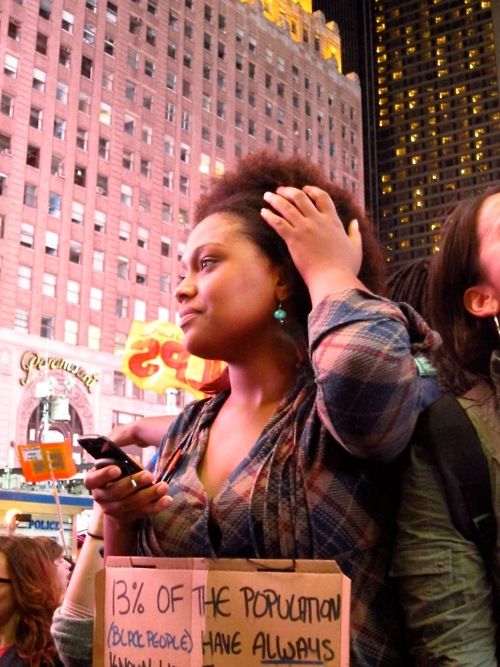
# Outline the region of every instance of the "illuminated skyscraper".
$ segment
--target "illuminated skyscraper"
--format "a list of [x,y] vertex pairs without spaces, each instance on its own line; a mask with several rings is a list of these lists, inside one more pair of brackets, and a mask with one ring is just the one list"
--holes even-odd
[[364,98],[366,197],[391,262],[398,263],[435,252],[439,243],[439,228],[445,214],[457,200],[500,178],[500,2],[487,0],[366,0],[357,4],[357,15],[348,14],[344,0],[325,0],[319,3],[328,18],[338,21],[341,33],[354,23],[360,36],[355,55],[346,43],[345,60],[360,73]]

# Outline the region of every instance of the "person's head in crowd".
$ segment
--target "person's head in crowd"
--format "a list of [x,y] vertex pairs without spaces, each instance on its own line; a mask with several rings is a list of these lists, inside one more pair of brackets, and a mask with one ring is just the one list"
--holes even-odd
[[428,281],[431,261],[429,257],[422,257],[407,262],[393,271],[389,271],[388,281],[389,295],[392,300],[407,303],[413,307],[416,311],[426,319],[428,319],[427,311],[428,307]]
[[236,169],[225,173],[223,177],[214,181],[210,190],[201,196],[195,214],[195,234],[197,225],[216,215],[224,218],[227,228],[237,232],[252,241],[273,266],[281,269],[284,281],[290,285],[289,296],[281,305],[298,326],[294,329],[287,318],[288,332],[305,333],[307,329],[307,316],[312,306],[307,287],[293,263],[286,242],[261,218],[261,210],[265,204],[263,197],[265,192],[275,192],[279,186],[289,186],[301,189],[307,185],[313,185],[327,192],[334,202],[336,210],[346,230],[351,220],[357,219],[363,243],[363,258],[359,276],[360,281],[375,293],[382,294],[386,293],[385,268],[380,246],[374,234],[372,225],[361,207],[356,204],[351,194],[337,184],[328,180],[321,170],[306,159],[296,156],[292,159],[286,159],[263,150],[240,160]]
[[63,595],[68,585],[71,574],[72,564],[69,558],[66,556],[63,548],[57,541],[50,537],[44,536],[38,536],[33,539],[38,541],[45,550],[49,558],[55,565],[61,586],[62,593]]
[[22,659],[31,667],[49,667],[57,664],[57,655],[50,632],[50,628],[53,614],[60,601],[60,585],[54,564],[48,559],[43,547],[33,538],[15,535],[0,537],[0,635],[4,647],[10,647],[9,652]]
[[440,250],[433,260],[429,282],[430,318],[432,324],[442,336],[443,344],[437,360],[445,387],[456,393],[463,393],[480,379],[491,381],[490,365],[493,351],[500,347],[500,332],[497,325],[500,309],[500,186],[495,186],[478,195],[459,202],[445,221]]

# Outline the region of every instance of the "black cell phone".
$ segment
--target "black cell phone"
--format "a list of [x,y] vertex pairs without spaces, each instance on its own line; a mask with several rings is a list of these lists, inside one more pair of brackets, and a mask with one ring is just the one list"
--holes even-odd
[[79,443],[92,457],[95,461],[95,467],[99,469],[109,465],[116,465],[121,468],[122,474],[120,478],[132,475],[143,470],[143,466],[131,457],[122,449],[107,437],[99,435],[86,435],[78,437]]

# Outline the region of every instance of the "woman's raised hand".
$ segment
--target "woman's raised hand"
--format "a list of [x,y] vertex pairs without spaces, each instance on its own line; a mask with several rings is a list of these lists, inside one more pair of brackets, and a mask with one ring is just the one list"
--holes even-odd
[[302,189],[287,186],[278,188],[275,193],[267,192],[264,196],[265,201],[273,208],[263,208],[260,215],[283,239],[287,245],[295,265],[307,285],[314,305],[327,295],[354,287],[366,289],[357,277],[362,262],[362,243],[357,221],[351,220],[347,234],[337,213],[331,197],[323,190],[314,186],[306,186]]

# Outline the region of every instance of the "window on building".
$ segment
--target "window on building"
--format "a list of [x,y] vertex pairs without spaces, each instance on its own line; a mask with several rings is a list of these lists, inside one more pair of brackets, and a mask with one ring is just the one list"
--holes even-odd
[[14,319],[14,330],[21,333],[27,334],[29,330],[29,312],[25,310],[20,309],[16,309]]
[[21,223],[20,245],[29,248],[34,248],[34,226],[30,224],[26,223]]
[[125,206],[131,207],[133,202],[133,187],[126,184],[121,184],[120,193],[120,199],[121,203]]
[[101,124],[107,125],[111,125],[112,110],[112,106],[102,101],[100,103],[99,116],[99,120]]
[[88,330],[88,348],[95,350],[99,350],[101,345],[101,329],[97,326],[93,325],[89,325]]
[[117,23],[118,15],[118,5],[114,3],[108,1],[106,7],[106,20],[111,23]]
[[18,265],[17,272],[17,284],[18,288],[22,289],[31,290],[31,281],[32,271],[31,267],[20,265]]
[[90,104],[91,100],[90,95],[86,94],[88,93],[81,92],[79,94],[79,100],[78,107],[79,111],[88,115],[90,112]]
[[101,174],[97,174],[96,181],[96,191],[99,195],[108,197],[108,176]]
[[181,194],[187,196],[189,195],[189,177],[185,175],[180,175],[179,184],[179,189]]
[[165,118],[168,122],[173,123],[175,119],[175,110],[176,112],[175,104],[172,102],[167,102],[165,108]]
[[150,210],[150,199],[149,195],[146,191],[140,190],[139,193],[139,211],[144,212],[149,212]]
[[83,39],[85,43],[92,45],[95,43],[95,35],[96,29],[94,25],[90,24],[85,24],[83,30]]
[[145,59],[144,64],[144,71],[145,75],[152,78],[155,74],[155,64],[152,60],[148,59]]
[[88,150],[88,130],[82,127],[78,127],[76,133],[76,146],[80,149],[86,151]]
[[105,231],[106,221],[106,215],[103,211],[95,210],[94,215],[94,231],[103,235]]
[[143,93],[142,104],[143,108],[150,110],[152,110],[153,99],[152,95],[151,95],[147,93]]
[[51,155],[51,174],[60,177],[64,177],[64,161],[62,157],[57,155]]
[[52,10],[52,0],[40,0],[39,5],[39,16],[45,20],[49,20],[51,16]]
[[184,36],[188,39],[192,39],[193,35],[193,24],[189,21],[186,20],[184,24]]
[[103,89],[110,91],[114,90],[113,89],[113,73],[109,71],[105,70],[104,70],[102,74],[102,85]]
[[135,119],[131,116],[125,114],[124,119],[124,132],[132,137],[134,133],[135,123]]
[[79,304],[80,300],[80,283],[76,281],[72,280],[68,280],[67,287],[66,299],[67,303],[75,304]]
[[169,238],[161,236],[161,255],[165,257],[170,257],[171,242]]
[[23,203],[28,206],[35,208],[37,207],[37,186],[29,183],[25,183],[24,190]]
[[84,204],[77,201],[72,201],[71,217],[71,221],[76,224],[83,224],[84,218]]
[[146,302],[138,299],[134,299],[134,320],[144,322],[146,321]]
[[42,315],[41,317],[40,336],[48,339],[52,339],[54,334],[54,319],[52,316]]
[[103,272],[104,270],[104,251],[95,249],[94,248],[92,256],[92,267],[94,271]]
[[178,14],[174,11],[170,9],[169,11],[168,20],[168,26],[170,29],[177,30],[179,22],[178,18]]
[[0,196],[5,196],[7,193],[7,175],[3,173],[0,172]]
[[60,194],[53,192],[49,192],[49,202],[48,211],[49,215],[54,216],[52,217],[60,218],[61,216],[62,196]]
[[143,23],[142,19],[139,17],[134,15],[130,15],[129,20],[129,33],[133,35],[139,35],[140,33],[141,27]]
[[66,124],[66,120],[59,117],[55,117],[54,120],[53,132],[53,136],[61,140],[65,140]]
[[81,63],[81,75],[87,78],[91,79],[92,78],[93,66],[93,60],[85,56],[82,56]]
[[170,293],[171,287],[171,278],[170,274],[160,274],[160,279],[159,284],[160,288],[160,292],[165,293]]
[[134,70],[137,70],[139,66],[139,56],[138,52],[133,49],[129,48],[127,54],[127,62],[130,68]]
[[107,55],[112,56],[114,56],[115,45],[115,41],[113,36],[107,34],[105,35],[104,44],[104,51]]
[[21,27],[19,23],[11,18],[10,17],[8,24],[7,33],[8,37],[16,41],[19,41],[21,37]]
[[82,243],[78,241],[74,240],[70,240],[69,255],[69,261],[77,264],[81,264],[82,260]]
[[150,26],[146,26],[146,42],[151,45],[154,46],[156,45],[156,31]]
[[167,188],[168,189],[173,190],[173,171],[171,170],[165,170],[163,174],[163,186]]
[[102,159],[109,160],[110,154],[110,141],[103,137],[99,137],[98,146],[98,154]]
[[133,171],[133,166],[134,156],[133,152],[127,149],[123,149],[122,160],[122,166],[129,171]]
[[27,152],[26,164],[35,168],[39,168],[40,164],[40,147],[32,145],[28,145]]
[[33,73],[32,86],[34,90],[41,92],[45,92],[46,78],[46,73],[38,68],[34,68]]
[[61,44],[59,52],[59,64],[66,68],[71,68],[71,49],[67,46]]
[[149,231],[146,229],[142,227],[138,227],[137,234],[137,243],[138,247],[143,249],[147,249],[148,245],[149,235]]
[[63,104],[67,104],[68,102],[69,86],[65,83],[58,81],[56,85],[56,94],[55,96],[57,100]]
[[187,132],[190,132],[191,126],[191,116],[189,112],[187,111],[182,111],[181,122],[181,129]]
[[59,238],[57,233],[47,230],[45,234],[45,253],[52,256],[57,256],[58,252],[58,248]]
[[6,93],[2,92],[0,102],[0,112],[7,116],[12,117],[14,112],[14,97]]
[[146,158],[141,158],[141,174],[147,178],[151,178],[151,160],[147,160]]
[[5,54],[4,63],[4,73],[6,77],[13,78],[17,78],[18,66],[18,62],[19,64],[18,58],[9,54]]
[[121,296],[116,298],[116,304],[115,313],[118,318],[128,318],[128,308],[129,304],[128,297]]
[[35,46],[35,50],[39,53],[43,55],[47,55],[48,43],[48,36],[41,32],[37,32]]
[[67,31],[65,32],[73,33],[74,25],[74,15],[69,12],[63,9],[62,15],[61,26],[62,30]]
[[147,269],[146,265],[137,262],[136,267],[136,277],[135,279],[137,284],[146,285],[147,283]]
[[77,345],[78,327],[78,322],[72,320],[66,319],[64,327],[64,342],[71,345]]
[[[187,210],[185,209],[180,208],[178,212],[178,224],[181,229],[185,229],[188,227],[189,221],[189,215]],[[217,174],[217,170],[216,168],[216,172]]]
[[56,294],[56,284],[57,278],[55,274],[45,272],[43,275],[42,293],[46,296],[53,298],[55,298]]
[[119,256],[117,259],[117,276],[126,280],[130,279],[129,278],[129,267],[130,263],[128,258]]
[[171,223],[172,219],[172,206],[170,203],[164,202],[162,204],[162,210],[161,214],[162,222],[167,223]]
[[131,232],[131,225],[128,221],[120,220],[119,225],[119,239],[123,240],[124,241],[128,241],[130,240]]
[[90,309],[98,311],[102,311],[103,297],[103,293],[102,289],[94,287],[90,287],[90,294],[89,305]]

